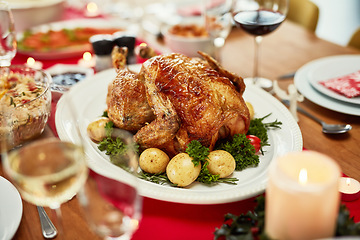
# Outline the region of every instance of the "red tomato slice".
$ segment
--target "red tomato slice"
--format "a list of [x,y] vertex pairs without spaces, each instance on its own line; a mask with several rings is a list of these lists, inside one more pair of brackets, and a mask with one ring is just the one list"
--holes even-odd
[[261,141],[257,136],[253,135],[248,135],[245,137],[249,139],[251,144],[254,146],[255,150],[255,152],[258,152],[260,150],[261,146]]

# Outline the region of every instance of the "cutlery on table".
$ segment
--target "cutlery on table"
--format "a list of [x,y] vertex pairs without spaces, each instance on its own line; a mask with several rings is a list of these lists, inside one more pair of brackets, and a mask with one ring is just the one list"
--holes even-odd
[[48,239],[50,238],[54,238],[57,234],[57,230],[49,218],[46,212],[43,207],[39,206],[37,206],[37,209],[39,214],[42,231],[43,236]]
[[276,78],[280,80],[285,79],[294,78],[296,72],[293,72],[289,73],[282,75]]
[[[318,118],[306,111],[302,108],[298,106],[297,107],[297,111],[298,111],[311,118],[317,122],[322,125],[322,131],[323,133],[332,134],[336,134],[345,133],[351,130],[352,128],[352,126],[348,124],[328,124]],[[289,106],[289,101],[287,100],[282,100],[282,101],[285,105]]]

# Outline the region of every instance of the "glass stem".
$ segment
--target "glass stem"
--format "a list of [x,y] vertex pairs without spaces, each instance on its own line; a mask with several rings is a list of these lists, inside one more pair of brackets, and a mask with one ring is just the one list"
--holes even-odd
[[259,60],[260,48],[260,44],[262,40],[262,36],[256,36],[255,39],[255,47],[254,64],[253,82],[255,84],[256,84],[258,80],[259,76]]
[[223,47],[225,43],[225,39],[220,37],[216,38],[213,39],[214,47],[214,57],[220,64],[221,62],[221,50]]
[[51,210],[54,221],[54,223],[58,231],[57,239],[62,239],[60,240],[66,239],[64,233],[64,229],[62,219],[62,215],[61,211],[60,206],[58,207],[50,208]]

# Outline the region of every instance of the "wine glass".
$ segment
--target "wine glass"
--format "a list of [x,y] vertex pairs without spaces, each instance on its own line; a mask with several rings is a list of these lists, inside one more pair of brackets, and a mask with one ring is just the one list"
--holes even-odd
[[253,77],[249,79],[256,85],[264,89],[269,90],[272,88],[272,81],[268,79],[259,76],[259,52],[260,44],[264,35],[268,34],[272,32],[279,27],[280,24],[285,20],[286,16],[288,10],[289,0],[236,0],[233,10],[233,18],[236,26],[242,29],[248,33],[255,36],[255,46],[254,69]]
[[142,199],[138,192],[138,179],[137,174],[139,170],[138,163],[138,156],[133,139],[133,135],[124,130],[118,129],[113,129],[111,138],[119,140],[126,146],[123,151],[115,156],[110,157],[112,163],[119,167],[115,178],[104,176],[90,169],[89,176],[84,186],[80,191],[78,195],[80,205],[83,207],[85,216],[90,226],[96,234],[105,239],[116,239],[127,240],[131,239],[132,234],[137,230],[141,217],[142,203]]
[[220,49],[224,46],[226,38],[227,38],[231,30],[232,26],[232,20],[231,9],[233,5],[233,0],[203,0],[203,14],[205,21],[205,27],[209,35],[212,39],[214,44],[215,50],[215,59],[221,63],[221,58]]
[[[55,137],[40,137],[28,140],[19,144],[16,139],[23,133],[18,129],[24,129],[21,123],[21,115],[19,118],[19,109],[20,105],[16,107],[6,106],[4,102],[0,105],[2,127],[8,127],[7,138],[2,138],[2,160],[3,168],[6,174],[20,192],[22,198],[30,203],[39,206],[48,207],[53,211],[55,216],[55,224],[58,229],[59,238],[65,238],[61,217],[61,213],[60,206],[74,197],[86,180],[88,173],[83,146],[81,142],[74,143],[61,140]],[[75,116],[71,120],[72,124],[77,125]],[[36,117],[32,119],[36,122]]]
[[16,36],[15,32],[13,15],[7,2],[1,1],[0,2],[0,32],[1,36],[0,41],[0,66],[10,66],[11,62],[16,53],[17,42],[16,41]]

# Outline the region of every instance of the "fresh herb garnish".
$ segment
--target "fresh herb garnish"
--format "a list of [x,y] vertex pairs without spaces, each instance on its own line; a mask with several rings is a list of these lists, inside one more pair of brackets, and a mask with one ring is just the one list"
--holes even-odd
[[188,145],[186,151],[189,155],[189,156],[193,158],[192,162],[193,162],[195,167],[196,166],[202,163],[202,167],[199,175],[196,181],[206,184],[210,184],[209,185],[217,183],[223,183],[236,184],[237,178],[220,178],[219,175],[215,175],[210,173],[207,167],[209,163],[208,162],[208,156],[210,152],[208,147],[202,146],[202,145],[199,141],[195,140],[192,140]]
[[167,173],[161,173],[153,174],[142,171],[138,174],[139,178],[158,184],[162,185],[167,183],[171,185],[176,186],[175,184],[171,183],[166,174]]
[[247,135],[254,135],[261,139],[261,151],[262,155],[263,153],[262,147],[267,146],[269,146],[268,140],[268,136],[267,131],[271,129],[277,129],[281,128],[282,122],[276,120],[273,122],[265,123],[263,122],[267,117],[271,115],[271,113],[261,118],[256,118],[252,120],[251,120],[249,129],[248,130]]
[[230,153],[234,158],[236,163],[236,168],[234,169],[239,171],[249,167],[254,167],[258,166],[259,162],[259,156],[255,154],[255,149],[253,145],[251,145],[250,140],[246,138],[246,134],[235,134],[233,138],[229,141],[220,144],[217,148],[218,149],[224,150]]
[[205,162],[208,157],[208,156],[210,152],[208,147],[202,146],[202,145],[199,141],[195,140],[192,140],[188,145],[186,149],[186,153],[188,153],[190,157],[194,158],[193,159],[192,161],[194,164],[195,167],[201,163]]

